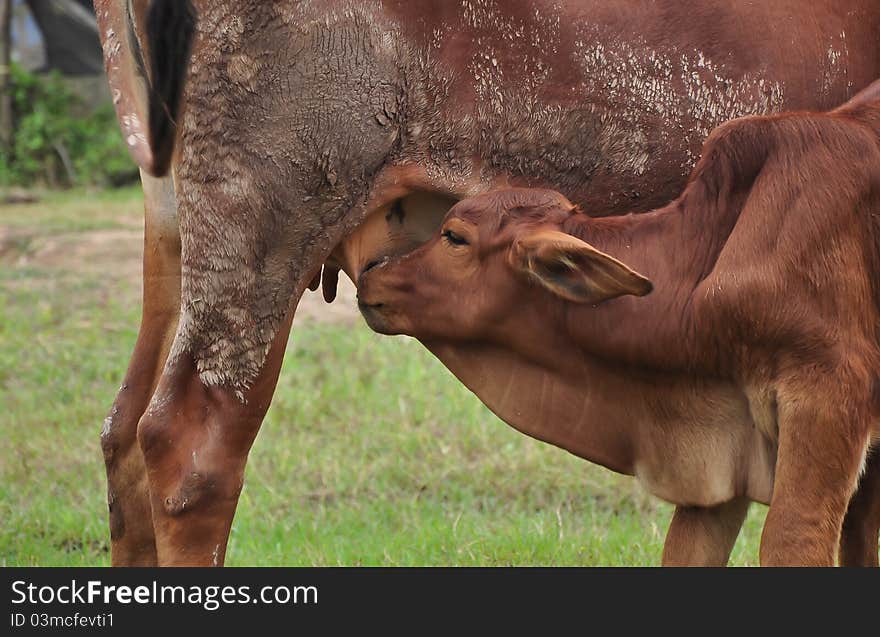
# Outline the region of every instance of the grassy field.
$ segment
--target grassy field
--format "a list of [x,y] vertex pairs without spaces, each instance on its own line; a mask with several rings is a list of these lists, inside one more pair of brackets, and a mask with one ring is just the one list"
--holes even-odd
[[[254,447],[229,549],[228,565],[658,565],[672,507],[644,494],[635,483],[517,433],[495,418],[415,341],[378,337],[355,318],[333,323],[298,319],[272,408]],[[97,434],[126,367],[139,320],[140,197],[135,189],[112,193],[51,195],[38,204],[0,207],[0,565],[101,565],[109,563],[104,474]],[[754,564],[765,508],[754,505],[732,557],[735,564]]]

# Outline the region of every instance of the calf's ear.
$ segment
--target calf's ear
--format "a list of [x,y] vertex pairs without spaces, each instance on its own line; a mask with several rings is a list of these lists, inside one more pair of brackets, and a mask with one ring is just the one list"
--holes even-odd
[[538,231],[518,238],[511,247],[510,258],[511,265],[562,298],[573,302],[595,304],[624,295],[644,296],[652,291],[653,285],[648,279],[634,271],[618,260],[598,250],[589,244],[573,236],[557,231]]

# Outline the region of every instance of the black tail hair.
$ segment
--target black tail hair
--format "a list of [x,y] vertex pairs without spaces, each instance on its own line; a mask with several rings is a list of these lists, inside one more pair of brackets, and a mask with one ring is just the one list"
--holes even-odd
[[149,135],[154,158],[153,167],[157,177],[166,174],[169,168],[175,144],[177,121],[183,90],[185,84],[196,23],[196,14],[190,0],[153,0],[150,5],[147,20],[146,31],[149,44],[150,60]]

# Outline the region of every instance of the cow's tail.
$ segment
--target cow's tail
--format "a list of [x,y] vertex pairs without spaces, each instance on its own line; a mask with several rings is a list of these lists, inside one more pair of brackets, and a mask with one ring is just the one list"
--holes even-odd
[[172,158],[177,132],[177,122],[196,22],[195,12],[189,0],[95,0],[94,4],[102,42],[105,65],[119,122],[132,157],[145,172],[154,176],[161,176],[167,173]]
[[176,134],[176,122],[184,85],[195,27],[195,13],[189,0],[155,0],[151,3],[147,24],[147,36],[150,43],[151,55],[150,75],[152,88],[149,104],[149,128],[151,144],[153,148],[155,166],[162,174],[168,169],[173,151]]

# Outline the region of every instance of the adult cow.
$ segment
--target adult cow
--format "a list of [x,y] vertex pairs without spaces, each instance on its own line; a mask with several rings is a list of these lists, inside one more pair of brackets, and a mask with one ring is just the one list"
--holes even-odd
[[142,171],[146,204],[143,320],[130,367],[101,435],[108,477],[113,564],[222,564],[248,452],[272,397],[296,303],[335,246],[372,211],[414,209],[438,220],[452,202],[502,183],[555,188],[590,211],[605,214],[654,208],[680,192],[705,136],[716,124],[738,115],[804,108],[827,109],[845,100],[880,74],[880,7],[872,0],[771,1],[760,3],[719,0],[695,4],[679,0],[529,0],[324,0],[267,2],[255,0],[99,0],[95,2],[109,78],[123,132]]

